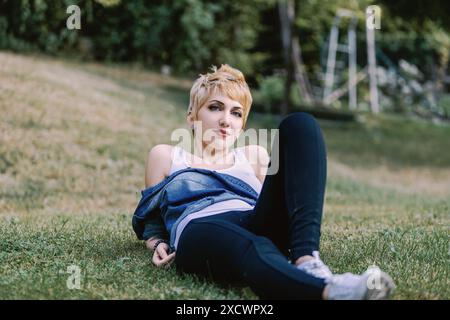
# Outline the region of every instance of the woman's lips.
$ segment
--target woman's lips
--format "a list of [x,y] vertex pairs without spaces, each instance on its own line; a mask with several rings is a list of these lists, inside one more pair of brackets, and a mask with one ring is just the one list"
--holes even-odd
[[229,136],[230,134],[230,132],[226,130],[222,129],[216,131],[220,134],[218,135],[220,135],[224,137]]

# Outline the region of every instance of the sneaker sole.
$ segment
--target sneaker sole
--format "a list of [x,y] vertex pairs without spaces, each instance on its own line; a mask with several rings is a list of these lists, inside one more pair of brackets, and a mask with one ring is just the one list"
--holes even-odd
[[389,298],[393,293],[396,287],[395,286],[394,282],[390,276],[384,272],[380,271],[379,277],[380,275],[379,283],[376,285],[380,284],[378,288],[372,288],[374,289],[367,288],[367,290],[364,299],[369,300],[383,300]]

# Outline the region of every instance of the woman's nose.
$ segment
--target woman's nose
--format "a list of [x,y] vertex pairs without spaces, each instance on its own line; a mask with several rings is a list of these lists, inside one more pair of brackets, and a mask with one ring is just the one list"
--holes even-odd
[[223,126],[229,126],[230,124],[230,115],[229,117],[228,113],[224,113],[221,118],[220,121],[220,125]]

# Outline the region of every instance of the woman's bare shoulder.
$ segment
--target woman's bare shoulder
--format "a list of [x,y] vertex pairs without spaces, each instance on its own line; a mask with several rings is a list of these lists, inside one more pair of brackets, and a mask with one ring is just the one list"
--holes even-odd
[[168,144],[158,144],[154,146],[151,148],[150,153],[154,153],[157,155],[161,156],[165,156],[170,155],[173,148],[173,146]]
[[160,182],[169,175],[170,170],[172,161],[171,162],[171,158],[173,147],[172,145],[164,144],[158,144],[153,147],[148,154],[145,173],[145,186],[147,187],[155,185]]

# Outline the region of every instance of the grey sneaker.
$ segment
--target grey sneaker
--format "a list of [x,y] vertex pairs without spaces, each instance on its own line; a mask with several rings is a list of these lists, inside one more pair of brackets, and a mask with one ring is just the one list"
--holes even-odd
[[328,300],[378,300],[387,299],[395,291],[395,285],[391,277],[376,266],[368,267],[368,270],[361,275],[357,275],[350,273],[346,273],[339,275],[334,275],[330,278],[326,280],[329,289],[328,292]]
[[333,275],[328,266],[326,266],[320,258],[319,256],[319,252],[317,251],[312,252],[314,258],[302,263],[296,267],[300,270],[301,270],[318,278],[327,279],[331,278]]

